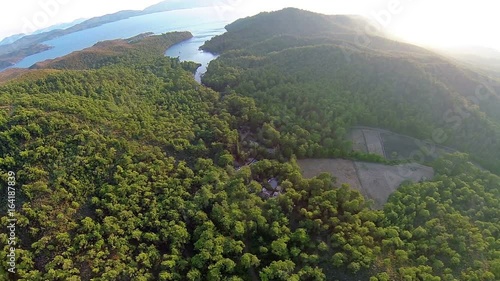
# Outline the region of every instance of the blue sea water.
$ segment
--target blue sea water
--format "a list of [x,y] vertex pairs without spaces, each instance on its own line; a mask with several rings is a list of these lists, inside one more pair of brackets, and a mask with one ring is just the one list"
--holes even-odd
[[207,71],[207,67],[211,60],[215,59],[218,55],[199,50],[199,47],[204,44],[204,42],[212,38],[215,35],[224,33],[224,28],[218,28],[220,29],[207,30],[205,34],[199,34],[188,40],[175,45],[171,47],[166,51],[166,55],[172,57],[178,57],[182,61],[192,61],[200,63],[201,65],[197,70],[195,74],[195,80],[201,83],[201,76]]
[[54,47],[52,49],[27,57],[12,67],[26,68],[38,62],[63,56],[75,51],[90,47],[100,41],[132,37],[141,33],[150,32],[157,34],[174,31],[189,31],[193,34],[193,38],[176,45],[167,50],[166,55],[174,57],[178,57],[182,60],[188,60],[197,62],[202,64],[195,76],[198,82],[201,76],[209,62],[216,57],[216,55],[200,51],[199,48],[205,41],[216,35],[222,34],[225,31],[224,26],[236,19],[234,15],[217,13],[216,9],[209,7],[203,7],[199,8],[185,9],[157,13],[139,16],[126,19],[106,24],[93,28],[77,32],[44,42],[43,43]]

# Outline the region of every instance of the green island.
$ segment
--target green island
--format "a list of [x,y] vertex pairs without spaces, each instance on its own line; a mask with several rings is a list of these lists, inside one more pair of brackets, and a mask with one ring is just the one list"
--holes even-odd
[[[239,20],[225,27],[228,32],[205,43],[204,49],[221,55],[211,62],[200,86],[192,77],[199,65],[164,56],[165,48],[192,37],[188,31],[159,35],[143,34],[129,39],[104,42],[56,60],[43,62],[28,70],[15,70],[0,76],[0,184],[7,187],[8,171],[15,171],[18,241],[16,274],[8,273],[5,261],[1,263],[0,274],[19,280],[267,280],[362,280],[373,281],[412,280],[500,280],[500,81],[458,66],[425,49],[373,35],[366,46],[358,44],[357,31],[367,25],[360,17],[326,16],[296,9],[286,9]],[[396,160],[354,150],[349,134],[353,126],[377,127],[460,150],[424,161],[436,172],[432,179],[404,182],[379,209],[359,192],[326,173],[304,178],[299,162],[306,158],[322,159],[337,158],[394,165],[409,159]],[[9,254],[8,235],[0,231],[0,256]],[[2,209],[1,227],[8,226],[7,209]],[[0,199],[5,203],[7,192],[2,192]]]

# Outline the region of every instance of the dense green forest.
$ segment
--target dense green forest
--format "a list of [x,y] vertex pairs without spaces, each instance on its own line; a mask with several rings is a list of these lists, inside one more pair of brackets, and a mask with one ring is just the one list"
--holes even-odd
[[[1,185],[7,187],[9,170],[16,172],[17,238],[17,271],[8,277],[18,280],[407,280],[500,280],[500,177],[472,165],[467,155],[458,153],[441,158],[433,164],[438,176],[432,181],[406,184],[393,194],[383,210],[376,210],[357,192],[326,174],[310,179],[303,178],[295,159],[306,156],[351,156],[350,145],[344,137],[350,124],[384,125],[405,132],[407,125],[417,135],[425,135],[430,128],[422,123],[432,117],[419,113],[417,106],[382,98],[401,77],[392,77],[372,94],[382,97],[376,104],[363,90],[369,85],[359,80],[365,73],[353,65],[349,68],[331,66],[329,62],[339,51],[327,44],[299,47],[257,55],[243,49],[226,52],[211,64],[204,80],[211,88],[197,84],[191,76],[197,65],[162,56],[162,52],[152,51],[180,39],[178,33],[159,36],[141,36],[123,51],[103,56],[100,48],[95,55],[83,54],[89,61],[80,64],[74,56],[54,62],[59,71],[12,80],[0,87],[0,153]],[[410,89],[401,99],[414,98],[415,102],[436,99],[430,111],[444,109],[447,104],[439,95],[413,96]],[[337,70],[339,77],[329,82],[320,65]],[[8,235],[2,232],[0,256],[9,254]],[[3,230],[8,226],[7,210],[1,209]],[[423,84],[415,82],[414,86],[436,91],[433,83]],[[309,39],[277,38],[287,47],[290,40],[305,42]],[[467,122],[478,122],[489,118],[480,114]],[[279,194],[269,198],[263,195],[263,188]],[[421,118],[412,123],[403,111]],[[7,265],[2,259],[1,276],[6,276]],[[5,191],[0,199],[7,201]],[[379,106],[385,116],[375,110]]]
[[[256,16],[239,20],[227,26],[228,32],[205,43],[204,50],[222,53],[218,60],[211,63],[203,81],[207,85],[222,92],[234,91],[241,95],[254,98],[257,104],[272,120],[272,125],[280,132],[284,155],[288,157],[293,153],[300,157],[342,156],[348,149],[343,142],[346,132],[354,125],[380,127],[443,145],[447,145],[471,154],[473,160],[496,173],[500,173],[500,118],[500,82],[490,77],[484,77],[467,70],[461,69],[440,57],[424,49],[375,36],[365,35],[371,44],[366,45],[359,43],[360,30],[365,31],[363,22],[356,18],[344,16],[326,16],[291,8],[272,13],[262,13]],[[301,143],[295,143],[290,139],[299,139]]]

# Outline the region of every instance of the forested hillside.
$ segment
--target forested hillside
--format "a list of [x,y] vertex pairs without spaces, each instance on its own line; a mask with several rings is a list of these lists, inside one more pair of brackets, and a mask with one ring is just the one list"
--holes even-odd
[[[339,156],[346,147],[342,144],[347,130],[354,125],[360,125],[380,127],[455,148],[471,154],[473,160],[496,173],[500,173],[500,83],[496,80],[459,67],[439,56],[424,49],[379,37],[366,35],[370,41],[369,45],[358,44],[359,32],[364,30],[364,22],[356,18],[344,16],[325,16],[295,9],[287,9],[272,13],[263,13],[253,17],[239,20],[227,26],[228,32],[207,42],[203,48],[210,51],[223,52],[219,59],[211,63],[203,81],[207,85],[220,91],[234,91],[245,96],[255,98],[256,102],[273,120],[273,125],[280,131],[285,157],[295,153],[298,157]],[[289,139],[301,139],[302,143],[293,143]]]
[[65,56],[37,63],[30,68],[33,69],[86,69],[97,68],[107,65],[119,63],[125,63],[125,60],[132,60],[134,63],[140,59],[144,60],[150,60],[162,55],[168,47],[193,37],[191,33],[187,32],[172,32],[164,36],[151,36],[152,33],[141,34],[131,38],[111,40],[97,43],[93,46],[85,49],[81,51],[77,51]]
[[[151,36],[151,33],[140,34],[131,38],[111,40],[97,43],[93,46],[82,50],[74,52],[65,56],[40,62],[35,64],[28,69],[18,68],[13,68],[0,72],[0,84],[8,82],[18,78],[23,79],[40,78],[59,70],[69,69],[78,70],[99,68],[108,65],[119,64],[134,63],[141,59],[143,64],[147,61],[150,62],[163,54],[168,47],[193,37],[190,32],[171,32],[164,36]],[[198,67],[196,63],[183,63],[193,71]]]
[[[500,276],[500,177],[472,166],[465,154],[450,155],[434,163],[438,177],[432,182],[408,183],[392,195],[384,210],[372,210],[360,193],[338,183],[327,173],[312,179],[303,179],[295,159],[305,155],[349,155],[349,144],[342,138],[348,125],[375,118],[373,122],[386,122],[397,128],[414,125],[417,134],[425,134],[429,128],[399,114],[417,109],[415,105],[380,100],[372,106],[393,107],[396,112],[384,118],[367,104],[373,100],[360,92],[364,87],[356,67],[335,69],[348,85],[360,84],[359,93],[342,85],[340,78],[324,85],[327,79],[313,64],[323,65],[318,57],[307,63],[306,57],[335,54],[335,48],[329,45],[298,47],[261,55],[247,55],[247,49],[228,52],[212,63],[205,80],[213,89],[197,84],[193,78],[194,64],[180,62],[157,51],[163,43],[179,35],[174,33],[158,36],[142,36],[129,48],[103,56],[99,48],[84,55],[100,60],[80,63],[75,54],[57,61],[57,70],[16,78],[0,86],[0,166],[2,187],[9,183],[7,170],[15,172],[17,217],[16,274],[6,275],[7,265],[2,259],[0,275],[16,280],[434,280],[498,280]],[[0,256],[9,254],[8,235],[2,231]],[[6,207],[2,205],[1,228],[9,225]],[[431,110],[447,106],[436,93],[438,102]],[[383,94],[392,87],[383,86],[373,94]],[[353,97],[366,98],[364,103],[355,103]],[[280,65],[288,65],[288,77]],[[399,83],[396,76],[386,84]],[[435,97],[425,95],[414,102]],[[290,64],[289,59],[296,59],[301,64]],[[308,48],[317,48],[318,52],[308,53]],[[7,202],[5,191],[0,199]],[[415,86],[432,88],[432,84]]]

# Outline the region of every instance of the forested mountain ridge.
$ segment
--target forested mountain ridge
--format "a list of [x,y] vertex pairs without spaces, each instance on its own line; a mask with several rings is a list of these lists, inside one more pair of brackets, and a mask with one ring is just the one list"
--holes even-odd
[[77,51],[65,56],[58,58],[44,61],[34,64],[30,69],[81,69],[98,68],[108,64],[113,64],[117,62],[112,60],[118,57],[122,59],[124,56],[135,57],[157,57],[161,55],[171,46],[191,38],[194,36],[189,32],[171,32],[163,35],[155,36],[151,33],[142,34],[126,39],[122,39],[110,40],[97,43],[93,46],[80,51]]
[[[226,26],[227,33],[217,36],[206,42],[202,48],[212,52],[219,53],[251,46],[258,43],[272,38],[286,35],[296,37],[308,39],[322,39],[326,43],[343,43],[347,46],[355,47],[359,48],[364,46],[386,52],[395,51],[420,54],[432,54],[427,50],[420,47],[402,43],[382,37],[384,34],[371,24],[360,16],[346,15],[324,15],[293,8],[286,8],[282,10],[274,12],[264,12],[252,17],[240,19]],[[370,44],[366,44],[362,40],[367,40]]]
[[223,52],[219,59],[211,63],[203,80],[205,84],[220,91],[234,90],[246,96],[255,98],[257,104],[274,118],[275,126],[281,128],[282,138],[300,134],[294,129],[296,124],[314,137],[300,149],[292,151],[299,156],[337,156],[341,154],[334,149],[342,146],[341,142],[349,126],[360,125],[380,127],[450,146],[471,154],[472,159],[496,173],[500,173],[500,109],[500,84],[498,80],[458,66],[438,55],[419,47],[397,42],[378,36],[366,35],[370,43],[366,45],[355,42],[359,37],[360,26],[364,27],[365,22],[345,16],[327,16],[291,8],[271,13],[264,13],[237,21],[227,26],[228,32],[209,41],[202,47],[210,51]]
[[[52,73],[59,70],[68,69],[79,70],[100,68],[106,65],[119,64],[124,64],[128,61],[132,60],[136,61],[140,58],[145,61],[151,61],[163,54],[166,49],[173,45],[193,37],[190,32],[173,32],[165,34],[155,36],[151,33],[140,34],[131,38],[111,40],[96,43],[94,46],[55,59],[51,59],[34,64],[30,69],[11,68],[0,73],[0,83],[5,83],[19,77],[23,79],[30,77],[38,77],[42,76],[46,73]],[[187,63],[186,61],[185,66],[189,65],[190,70],[194,71],[197,66],[195,63]]]
[[[464,154],[449,155],[433,164],[438,175],[433,182],[409,183],[393,194],[383,210],[373,210],[360,194],[325,174],[312,179],[302,178],[293,154],[349,154],[349,144],[339,136],[324,140],[315,132],[309,133],[311,121],[297,122],[301,116],[310,116],[312,121],[323,118],[327,121],[314,126],[337,129],[350,118],[343,108],[350,103],[345,97],[334,102],[324,97],[313,104],[317,85],[297,65],[293,72],[304,79],[302,88],[290,83],[278,91],[272,87],[284,80],[275,69],[259,74],[259,68],[246,74],[263,76],[252,85],[243,80],[256,94],[253,98],[241,87],[228,88],[225,81],[233,79],[231,71],[218,78],[213,72],[206,77],[225,85],[220,93],[197,83],[191,77],[196,64],[180,62],[155,51],[162,38],[141,36],[134,47],[149,42],[150,52],[135,52],[133,48],[111,53],[108,62],[98,48],[93,51],[101,63],[78,62],[78,55],[64,57],[56,70],[44,69],[42,74],[10,80],[0,87],[0,184],[7,186],[7,171],[15,171],[17,217],[16,273],[7,276],[15,280],[371,280],[498,280],[500,276],[499,176],[475,168]],[[304,47],[278,51],[275,57],[248,58],[248,66],[274,60],[278,65],[301,54]],[[0,236],[0,256],[9,254],[8,235],[2,232]],[[275,95],[282,95],[294,102],[282,111],[282,100]],[[2,207],[1,228],[9,224],[6,210]],[[214,67],[228,68],[224,54],[222,60],[214,62]],[[307,89],[311,96],[304,100],[294,93]],[[330,53],[331,46],[321,44],[319,55]],[[7,264],[1,261],[0,274],[6,276]],[[318,71],[308,75],[318,75],[318,83],[324,83]],[[264,196],[266,189],[277,196]],[[319,109],[336,106],[326,113]],[[75,69],[64,69],[63,61]],[[359,110],[357,103],[347,110]],[[5,192],[0,199],[7,202]]]

